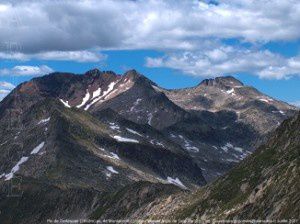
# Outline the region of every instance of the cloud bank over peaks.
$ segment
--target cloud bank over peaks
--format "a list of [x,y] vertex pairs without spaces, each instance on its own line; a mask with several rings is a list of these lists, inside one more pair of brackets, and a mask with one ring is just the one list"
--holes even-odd
[[5,82],[0,82],[0,101],[7,95],[11,92],[11,90],[15,88],[15,87],[16,86],[11,83],[7,82],[3,81]]
[[278,54],[273,53],[267,50],[252,50],[244,48],[237,48],[230,46],[218,46],[220,47],[198,51],[193,51],[175,52],[169,53],[161,57],[146,57],[146,66],[155,68],[160,67],[171,68],[192,76],[209,77],[214,77],[222,75],[227,75],[241,73],[246,73],[256,75],[264,79],[286,79],[294,75],[300,75],[300,57],[286,58]]
[[70,61],[83,63],[84,62],[99,62],[105,60],[106,60],[107,56],[103,54],[91,51],[84,50],[82,51],[51,51],[32,54],[26,54],[19,52],[0,52],[0,59],[8,59],[13,60],[26,61],[34,59],[38,60],[59,61]]
[[184,49],[188,50],[197,49],[197,44],[204,39],[236,38],[251,42],[286,41],[300,39],[300,2],[296,0],[262,0],[258,1],[240,0],[226,0],[220,1],[216,4],[209,4],[204,1],[176,0],[151,0],[146,2],[125,0],[120,1],[112,0],[104,0],[52,1],[48,0],[40,1],[27,0],[19,1],[11,0],[0,4],[1,11],[0,18],[0,27],[2,31],[0,37],[0,42],[9,41],[21,44],[23,53],[29,54],[50,51],[79,51],[98,48],[103,49]]
[[[147,1],[117,0],[81,0],[73,1],[69,0],[59,1],[45,0],[41,1],[33,0],[8,0],[0,2],[0,59],[20,61],[34,60],[49,61],[68,61],[84,63],[91,62],[95,63],[105,60],[107,56],[98,52],[108,50],[147,50],[164,52],[166,56],[158,58],[147,58],[147,67],[164,67],[176,69],[190,75],[208,77],[236,73],[250,73],[266,79],[282,79],[299,74],[299,56],[286,58],[277,53],[273,53],[263,49],[264,44],[272,42],[279,42],[300,41],[300,0],[261,0],[257,1],[243,0],[204,0],[200,1],[192,0],[151,0]],[[211,42],[224,42],[231,39],[254,46],[259,46],[256,50],[239,47],[234,47],[229,44],[210,48]],[[17,68],[15,73],[27,73],[27,71],[21,71]],[[10,72],[1,70],[2,74]]]

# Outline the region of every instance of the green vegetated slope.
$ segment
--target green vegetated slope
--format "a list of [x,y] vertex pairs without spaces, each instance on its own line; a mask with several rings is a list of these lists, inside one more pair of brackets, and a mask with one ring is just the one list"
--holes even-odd
[[147,207],[147,212],[140,212],[146,217],[157,218],[194,219],[297,219],[300,215],[300,174],[299,170],[300,164],[299,160],[300,156],[300,114],[287,120],[279,127],[266,144],[262,145],[255,153],[242,162],[225,176],[191,194],[183,194],[172,196],[162,201],[151,208]]

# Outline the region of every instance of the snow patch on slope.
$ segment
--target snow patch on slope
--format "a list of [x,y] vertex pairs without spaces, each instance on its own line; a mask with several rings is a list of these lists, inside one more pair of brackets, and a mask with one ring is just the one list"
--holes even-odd
[[234,150],[239,152],[242,153],[243,153],[243,148],[239,147],[234,147]]
[[138,104],[143,100],[139,98],[132,104],[134,105],[130,108],[130,112],[135,112],[136,110],[136,106],[137,108]]
[[92,102],[87,105],[84,109],[84,110],[88,110],[92,105],[100,101],[105,101],[102,99],[105,99],[109,93],[113,90],[114,87],[117,82],[112,82],[108,85],[108,89],[102,93],[102,96],[101,94],[101,89],[99,94],[99,88],[97,93],[96,91],[95,95],[98,95],[94,98],[93,96]]
[[19,171],[21,165],[26,162],[29,158],[30,157],[25,157],[23,156],[11,170],[11,172],[5,175],[5,181],[12,179],[14,175],[17,171]]
[[114,123],[115,122],[110,122],[109,124],[111,129],[114,130],[120,130],[120,126]]
[[113,135],[113,138],[120,142],[126,142],[135,143],[139,143],[139,141],[137,141],[137,140],[124,137],[115,135],[114,137]]
[[269,103],[270,102],[266,99],[258,99],[263,102]]
[[50,121],[50,117],[48,117],[48,118],[40,120],[38,123],[38,125],[48,123]]
[[151,127],[152,120],[153,118],[153,113],[149,113],[148,116],[148,123]]
[[[0,175],[0,179],[1,178],[5,176],[5,181],[9,180],[13,178],[14,174],[20,170],[20,166],[24,163],[29,159],[29,157],[23,156],[11,170],[10,173],[6,174],[4,173]],[[43,142],[41,143],[32,150],[30,154],[37,154],[44,146],[45,142]]]
[[234,89],[234,88],[231,89],[226,91],[227,94],[230,94],[234,95],[235,90]]
[[115,159],[120,160],[119,156],[115,153],[112,152],[110,153],[112,158]]
[[71,108],[71,107],[68,102],[69,101],[65,101],[61,99],[59,99],[63,104],[65,107],[70,108]]
[[98,89],[94,91],[92,95],[92,99],[93,99],[100,96],[101,92],[101,88],[99,87]]
[[119,172],[115,170],[112,166],[107,166],[106,169],[112,173],[116,174],[120,173]]
[[102,97],[105,96],[107,96],[109,92],[111,92],[112,91],[114,87],[117,82],[113,82],[108,85],[108,89],[105,91],[104,92]]
[[132,129],[128,128],[126,128],[127,131],[133,134],[138,135],[138,136],[143,137],[143,135],[142,135],[136,131]]
[[225,152],[227,153],[229,149],[229,148],[233,148],[233,145],[230,143],[226,143],[226,145],[222,146],[221,149]]
[[151,141],[150,139],[150,143],[157,146],[165,148],[167,147],[162,143],[157,140],[152,139]]
[[267,103],[273,102],[275,100],[268,98],[260,98],[259,101]]
[[43,142],[41,143],[32,150],[30,154],[36,154],[44,147],[45,143],[46,142]]
[[167,177],[167,181],[171,184],[173,184],[181,188],[186,189],[188,188],[184,185],[183,184],[180,180],[180,179],[176,177],[175,179],[171,178],[172,177]]
[[[120,160],[120,158],[117,154],[112,152],[107,152],[111,155],[105,155],[105,157],[107,157],[111,159]],[[106,152],[105,149],[103,149],[101,148],[102,151]]]
[[82,103],[81,104],[76,106],[78,108],[80,108],[86,104],[90,98],[89,90],[87,88],[86,93],[86,94],[82,100]]
[[184,143],[183,147],[188,150],[191,151],[195,152],[199,152],[199,149],[196,147],[191,145],[191,141],[188,140],[181,135],[178,135],[178,137],[184,141]]

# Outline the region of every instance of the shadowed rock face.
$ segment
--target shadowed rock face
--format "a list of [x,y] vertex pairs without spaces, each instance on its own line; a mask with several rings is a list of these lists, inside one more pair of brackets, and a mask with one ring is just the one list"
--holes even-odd
[[[300,139],[300,113],[294,117],[285,121],[270,137],[270,139],[255,152],[243,161],[226,175],[218,179],[214,182],[192,193],[186,192],[174,192],[168,196],[167,195],[151,200],[146,203],[144,198],[134,197],[132,201],[126,194],[119,193],[120,200],[112,201],[112,204],[104,206],[100,205],[92,217],[103,218],[114,216],[121,219],[183,220],[185,219],[200,220],[209,220],[213,219],[222,220],[249,220],[258,218],[264,220],[286,220],[288,219],[296,221],[299,217],[299,181],[300,169],[299,165]],[[123,208],[125,204],[130,205],[139,204],[139,207],[128,206],[127,208],[133,208],[117,214],[116,210]]]
[[131,217],[135,217],[155,219],[201,219],[206,220],[217,219],[222,220],[226,219],[249,220],[259,218],[263,220],[283,220],[292,219],[297,222],[300,212],[300,197],[299,193],[300,171],[299,155],[300,151],[300,114],[299,114],[287,120],[273,133],[268,141],[226,175],[218,179],[213,183],[206,186],[190,194],[182,193],[174,194],[168,198],[151,203],[155,206],[145,206],[136,212],[131,214]]
[[[134,70],[129,71],[122,76],[110,71],[102,72],[96,69],[81,75],[66,73],[53,73],[21,84],[0,103],[0,188],[1,206],[0,220],[9,220],[8,223],[28,222],[37,223],[47,215],[51,217],[62,215],[61,209],[65,209],[65,217],[88,217],[95,210],[94,216],[99,218],[102,214],[111,215],[116,214],[116,210],[111,210],[110,203],[119,208],[127,203],[118,201],[122,198],[130,204],[120,217],[138,208],[134,202],[130,202],[133,194],[146,191],[151,193],[139,194],[135,201],[141,200],[144,205],[156,200],[155,194],[165,197],[179,189],[190,190],[197,188],[225,173],[254,150],[256,143],[262,141],[265,136],[284,119],[294,112],[292,107],[263,95],[251,87],[246,87],[240,82],[231,77],[206,80],[194,88],[178,90],[165,90]],[[7,186],[16,181],[20,181],[25,196],[20,198],[7,198]],[[35,197],[42,199],[36,205],[27,211],[23,217],[10,218],[11,214],[17,214],[17,210],[24,209],[28,203],[35,201]],[[48,198],[53,198],[66,206],[53,208],[54,204],[43,204]],[[70,197],[74,197],[72,204],[67,202]],[[73,204],[86,197],[81,204]],[[173,184],[170,188],[163,184]],[[100,208],[99,203],[106,205]],[[61,194],[65,195],[59,200]]]
[[[22,114],[22,123],[24,128],[21,132],[17,130],[12,130],[1,136],[1,153],[0,157],[1,163],[0,168],[3,173],[0,179],[0,193],[2,213],[0,215],[1,222],[8,220],[12,223],[37,223],[41,220],[45,221],[46,217],[71,218],[87,217],[97,204],[106,202],[106,197],[128,185],[142,181],[147,181],[151,183],[170,183],[169,178],[176,179],[180,181],[177,187],[193,189],[206,183],[196,162],[178,145],[166,139],[163,134],[149,126],[145,126],[126,120],[112,111],[101,111],[95,117],[82,110],[67,108],[57,100],[46,99],[37,103]],[[21,187],[14,192],[23,196],[14,198],[8,197],[9,186],[14,183]],[[12,216],[24,209],[24,219],[20,216]],[[28,205],[37,199],[35,206],[26,209]],[[32,185],[25,180],[33,181]],[[51,199],[56,202],[47,203]],[[6,125],[6,120],[0,126]],[[27,158],[25,162],[22,158]]]

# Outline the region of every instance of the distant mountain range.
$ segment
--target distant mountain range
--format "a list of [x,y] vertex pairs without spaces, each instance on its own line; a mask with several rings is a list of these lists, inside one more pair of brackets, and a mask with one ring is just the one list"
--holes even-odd
[[[95,69],[81,75],[66,73],[54,73],[20,84],[0,103],[0,219],[9,223],[39,223],[50,217],[69,218],[96,217],[108,217],[116,212],[113,207],[127,206],[129,211],[120,212],[116,217],[126,217],[141,206],[149,206],[149,202],[168,195],[181,194],[181,191],[195,190],[227,172],[247,156],[246,161],[241,163],[256,167],[251,158],[259,157],[259,149],[253,156],[249,156],[258,146],[266,141],[283,121],[297,114],[297,108],[267,96],[231,77],[222,77],[205,80],[195,87],[175,90],[165,90],[133,69],[120,76],[112,72],[102,72]],[[217,183],[229,184],[223,178],[208,187],[214,189]],[[247,184],[250,191],[257,182]],[[191,214],[199,216],[195,211],[191,209]],[[148,215],[153,213],[144,208]],[[234,169],[241,169],[241,164]],[[229,191],[228,198],[233,196]],[[147,214],[136,213],[142,216]],[[212,206],[208,200],[207,205]]]

